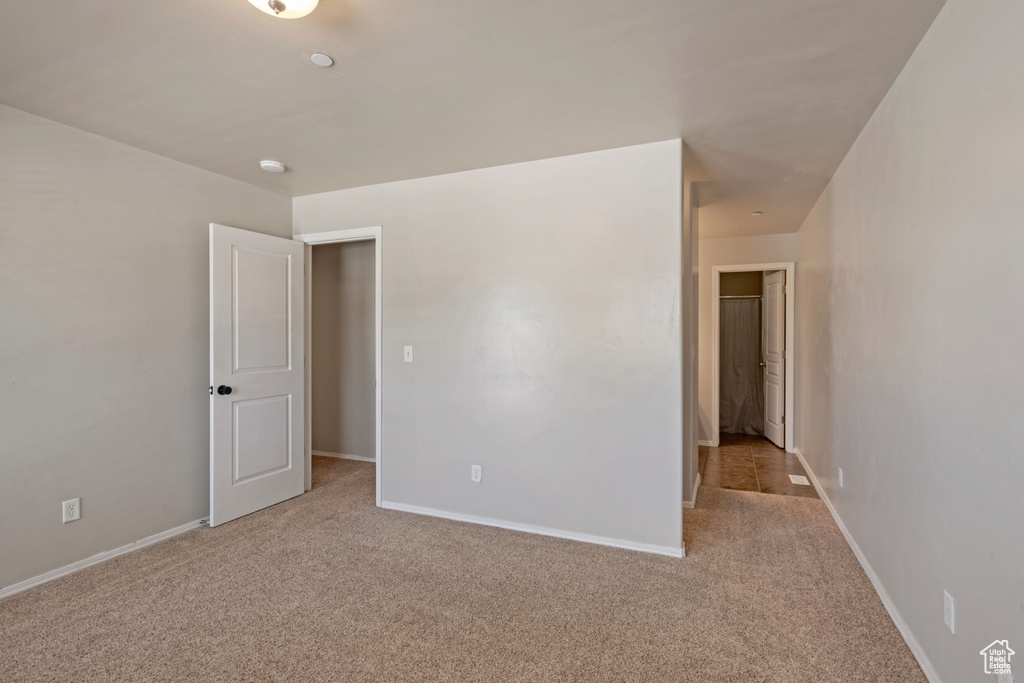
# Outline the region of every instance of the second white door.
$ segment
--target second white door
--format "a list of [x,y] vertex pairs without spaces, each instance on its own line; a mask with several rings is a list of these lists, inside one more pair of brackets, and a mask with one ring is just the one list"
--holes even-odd
[[764,420],[764,435],[779,447],[785,448],[785,337],[785,297],[786,271],[776,271],[765,274],[762,313],[765,411]]

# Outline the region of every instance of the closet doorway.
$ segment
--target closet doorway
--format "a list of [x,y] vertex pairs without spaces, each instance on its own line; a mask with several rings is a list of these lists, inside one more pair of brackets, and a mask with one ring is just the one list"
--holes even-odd
[[295,239],[306,243],[306,445],[306,490],[311,490],[312,455],[372,462],[376,464],[376,500],[379,507],[381,499],[381,393],[382,254],[381,227],[310,234],[296,235]]
[[789,452],[794,452],[794,357],[794,263],[771,263],[714,267],[712,282],[712,412],[713,446],[719,447],[723,434],[761,436]]

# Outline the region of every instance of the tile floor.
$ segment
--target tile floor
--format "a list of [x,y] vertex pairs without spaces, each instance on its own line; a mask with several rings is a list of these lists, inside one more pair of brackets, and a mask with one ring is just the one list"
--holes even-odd
[[792,483],[788,475],[792,474],[808,476],[795,454],[787,453],[760,435],[731,434],[720,433],[720,447],[716,448],[701,446],[699,450],[699,465],[702,486],[785,495],[819,498],[812,485],[801,485]]

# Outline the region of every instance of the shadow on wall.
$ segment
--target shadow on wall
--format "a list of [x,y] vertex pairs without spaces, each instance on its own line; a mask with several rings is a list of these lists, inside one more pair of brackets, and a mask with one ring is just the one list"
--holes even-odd
[[[711,424],[711,417],[707,411],[701,406],[699,406],[698,411],[701,425],[707,424]],[[710,436],[703,434],[704,430],[700,429],[699,438],[702,443],[707,444],[711,442]]]

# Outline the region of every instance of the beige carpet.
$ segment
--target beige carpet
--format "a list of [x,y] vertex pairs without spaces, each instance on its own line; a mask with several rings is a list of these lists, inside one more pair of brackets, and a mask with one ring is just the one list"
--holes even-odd
[[675,559],[376,509],[373,503],[373,464],[316,458],[313,492],[219,528],[197,530],[0,601],[0,681],[19,681],[717,681],[756,682],[925,680],[820,500],[715,489],[701,490],[698,508],[685,514],[687,558]]

